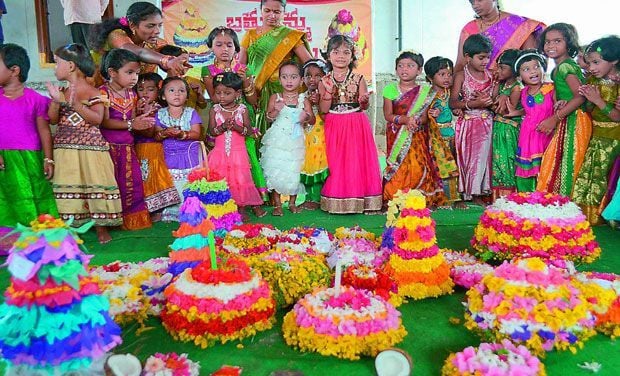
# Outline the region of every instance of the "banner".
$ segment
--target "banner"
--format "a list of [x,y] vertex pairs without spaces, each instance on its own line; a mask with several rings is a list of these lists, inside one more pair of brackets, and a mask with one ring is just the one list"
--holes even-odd
[[[162,5],[164,17],[164,37],[168,43],[176,45],[189,51],[191,55],[190,63],[198,68],[213,61],[213,55],[206,45],[208,35],[212,29],[218,26],[226,26],[236,31],[240,42],[246,30],[258,27],[262,24],[260,1],[250,0],[163,0]],[[344,34],[349,36],[355,41],[358,48],[358,64],[356,70],[368,80],[372,79],[372,45],[371,0],[288,0],[282,23],[289,27],[305,32],[311,48],[311,54],[316,57],[322,57],[320,51],[325,49],[328,37],[337,34]],[[200,70],[192,70],[195,75]]]

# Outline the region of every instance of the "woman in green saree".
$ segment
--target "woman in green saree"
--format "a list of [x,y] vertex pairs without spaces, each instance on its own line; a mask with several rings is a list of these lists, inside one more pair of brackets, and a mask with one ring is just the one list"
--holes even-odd
[[263,135],[269,125],[266,118],[266,111],[269,98],[273,93],[282,92],[282,87],[279,81],[278,68],[282,62],[295,58],[302,64],[311,58],[309,47],[305,33],[281,25],[286,4],[286,0],[261,0],[261,13],[264,24],[257,28],[248,30],[241,41],[241,49],[239,53],[239,63],[248,65],[246,74],[255,76],[255,86],[258,96],[257,127]]

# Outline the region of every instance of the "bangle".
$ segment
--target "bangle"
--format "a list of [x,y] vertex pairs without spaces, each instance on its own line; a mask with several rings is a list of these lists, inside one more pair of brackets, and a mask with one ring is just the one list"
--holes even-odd
[[48,164],[55,165],[55,161],[53,159],[47,158],[45,158],[43,159],[44,163]]
[[274,121],[275,119],[276,118],[271,118],[273,117],[269,116],[269,112],[267,112],[266,114],[265,112],[266,119],[270,121]]
[[253,88],[251,91],[247,92],[244,89],[244,93],[246,97],[250,97],[254,95],[255,94],[255,90]]
[[133,128],[133,124],[132,126],[133,119],[132,121],[131,119],[127,121],[127,130],[131,132]]
[[253,83],[249,83],[251,84],[244,88],[243,87],[243,92],[248,95],[252,95],[249,93],[253,93],[254,89],[254,85]]
[[187,139],[188,135],[188,132],[184,131],[182,131],[180,135],[179,140],[183,140]]
[[601,113],[607,116],[609,116],[611,112],[614,108],[614,105],[611,103],[607,103],[605,107],[602,110],[601,108]]
[[561,122],[564,118],[565,117],[561,117],[559,114],[559,109],[557,112],[556,110],[554,114],[556,118],[556,119]]
[[471,110],[471,109],[468,104],[469,102],[467,99],[465,102],[465,109],[469,111]]
[[243,136],[247,136],[248,132],[246,127],[244,126],[242,129],[241,135],[242,134]]
[[159,64],[164,70],[168,70],[169,68],[169,64],[172,59],[174,59],[174,57],[169,55],[164,55],[160,60]]
[[395,124],[399,125],[400,115],[396,115],[393,117],[393,121],[391,121]]

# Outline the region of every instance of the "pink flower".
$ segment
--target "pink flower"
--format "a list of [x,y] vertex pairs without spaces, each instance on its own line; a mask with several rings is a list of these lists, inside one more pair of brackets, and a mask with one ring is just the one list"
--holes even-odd
[[340,23],[347,24],[352,22],[353,21],[353,17],[350,11],[346,9],[342,9],[338,12],[337,17],[337,18]]
[[126,17],[122,16],[124,17],[119,18],[119,22],[122,26],[127,27],[129,26],[127,17]]
[[151,356],[153,357],[149,357],[144,367],[144,371],[147,372],[156,372],[164,370],[166,368],[165,363],[163,360],[158,357],[157,357]]

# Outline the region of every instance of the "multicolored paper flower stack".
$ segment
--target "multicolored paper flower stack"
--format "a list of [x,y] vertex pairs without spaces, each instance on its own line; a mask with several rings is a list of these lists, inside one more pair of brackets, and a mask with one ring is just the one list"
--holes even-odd
[[278,307],[283,307],[292,305],[298,300],[318,287],[323,287],[328,286],[331,280],[331,273],[322,256],[315,256],[297,252],[290,250],[283,250],[281,251],[272,251],[263,255],[249,258],[248,262],[252,268],[259,270],[262,276],[266,279],[270,286]]
[[253,270],[243,261],[232,257],[221,262],[215,270],[209,262],[204,262],[192,269],[186,269],[165,291],[167,302],[160,316],[165,329],[177,340],[188,341],[205,348],[217,341],[224,342],[241,339],[271,328],[275,320],[274,316],[276,308],[275,302],[268,284],[257,271]]
[[575,351],[583,346],[583,342],[595,334],[594,328],[595,320],[593,306],[582,292],[582,283],[567,275],[564,270],[547,264],[541,258],[527,258],[504,263],[467,292],[465,326],[485,338],[497,340],[508,339],[518,344],[523,344],[539,356],[553,349]]
[[282,328],[284,337],[286,343],[304,352],[317,352],[323,355],[354,360],[359,359],[361,355],[374,356],[379,352],[391,347],[402,341],[407,333],[402,323],[399,312],[389,303],[380,297],[367,290],[358,289],[348,286],[341,286],[338,292],[335,288],[321,288],[307,295],[296,303],[292,311],[285,315]]
[[281,233],[281,231],[271,225],[265,224],[241,224],[233,227],[226,235],[222,243],[221,248],[228,253],[239,255],[246,257],[263,254],[270,251],[278,240]]
[[188,182],[183,192],[185,199],[189,197],[198,197],[204,205],[209,219],[213,224],[215,228],[215,236],[219,238],[223,238],[227,232],[231,230],[234,226],[242,223],[242,219],[235,202],[232,198],[230,190],[226,181],[219,176],[213,171],[208,171],[203,168],[197,168],[190,173],[188,177]]
[[392,277],[386,273],[383,269],[366,265],[353,265],[346,268],[342,276],[342,284],[350,286],[359,289],[365,289],[370,291],[381,297],[396,307],[400,306],[403,301],[402,297],[398,295],[398,286]]
[[170,262],[169,271],[176,276],[184,270],[195,266],[201,262],[206,260],[210,260],[210,247],[215,247],[214,230],[214,225],[208,218],[207,211],[197,196],[189,196],[184,201],[180,208],[179,219],[180,224],[179,229],[172,233],[175,238],[174,242],[169,246],[170,250],[169,254]]
[[478,261],[474,256],[466,252],[459,252],[446,249],[442,249],[441,251],[450,268],[450,275],[455,284],[468,289],[481,281],[483,277],[493,271],[493,267],[486,263]]
[[142,374],[142,376],[199,376],[200,372],[200,366],[198,362],[191,361],[186,354],[169,353],[165,354],[157,353],[147,358]]
[[612,273],[587,272],[579,274],[575,277],[586,285],[582,289],[583,293],[594,306],[594,312],[596,319],[596,330],[609,336],[613,339],[620,336],[620,275]]
[[401,213],[396,217],[388,216],[388,223],[383,238],[382,249],[391,251],[390,257],[385,267],[386,272],[394,277],[398,285],[399,296],[421,299],[429,297],[435,297],[452,292],[454,284],[450,277],[450,269],[436,243],[435,230],[435,224],[430,215],[430,210],[426,208],[425,197],[418,191],[413,190],[406,193],[398,192],[394,196]]
[[92,222],[76,230],[72,229],[61,220],[48,215],[42,215],[32,223],[30,228],[18,225],[17,229],[21,234],[11,250],[7,260],[12,282],[5,292],[5,301],[0,306],[0,352],[10,371],[14,367],[24,374],[32,374],[39,371],[60,374],[75,370],[87,370],[95,362],[99,363],[104,354],[122,342],[120,329],[108,314],[109,302],[100,292],[97,281],[86,272],[91,256],[84,254],[80,246],[82,242],[77,235],[88,230]]
[[498,376],[502,375],[509,376],[546,376],[544,364],[525,347],[521,345],[517,346],[508,340],[504,340],[500,343],[482,343],[477,347],[470,346],[460,352],[451,354],[446,360],[442,369],[442,376]]
[[601,251],[586,217],[575,203],[571,202],[568,197],[541,192],[513,193],[497,200],[485,210],[476,229],[471,243],[482,259],[510,260],[516,257],[538,257],[546,259],[564,259],[589,263],[598,258]]

